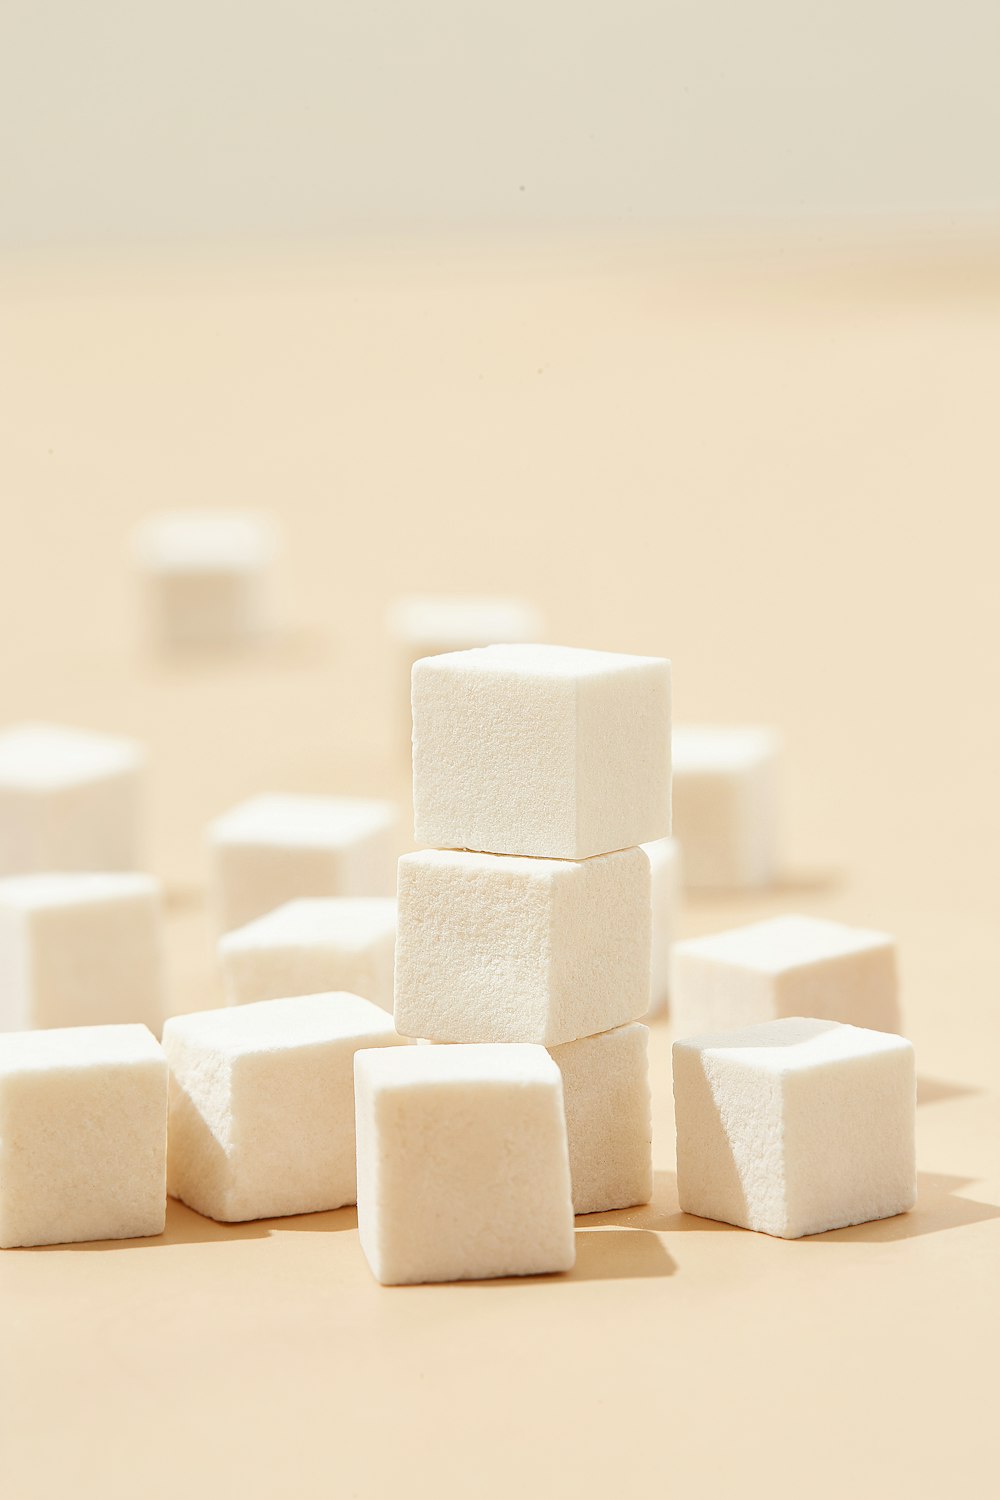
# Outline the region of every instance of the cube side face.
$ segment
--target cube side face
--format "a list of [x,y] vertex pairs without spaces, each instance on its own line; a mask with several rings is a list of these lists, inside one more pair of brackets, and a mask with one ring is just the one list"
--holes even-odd
[[40,908],[30,914],[31,1000],[35,1027],[56,1027],[140,1022],[158,1036],[164,1022],[165,992],[159,900],[149,892],[110,899]]
[[212,1049],[193,1042],[173,1030],[169,1021],[164,1029],[163,1044],[169,1067],[169,1115],[167,1185],[168,1194],[208,1217],[224,1222],[230,1217],[229,1206],[233,1183],[232,1152],[232,1062]]
[[753,796],[751,779],[743,770],[721,770],[675,773],[673,780],[673,832],[683,848],[685,884],[696,889],[737,889],[757,884],[748,831],[753,819],[749,806]]
[[545,1042],[551,1026],[551,964],[553,880],[526,877],[499,858],[491,870],[482,870],[482,856],[436,858],[430,853],[401,859],[398,878],[399,919],[395,953],[395,1023],[400,1034],[445,1042]]
[[897,1215],[913,1207],[916,1197],[914,1052],[907,1042],[896,1047],[785,1075],[785,1146],[789,1212],[785,1236],[798,1237]]
[[218,923],[223,932],[231,931],[298,897],[322,897],[353,893],[341,889],[343,863],[337,851],[329,849],[217,839],[212,844],[213,882]]
[[577,834],[573,858],[582,859],[666,837],[671,833],[671,760],[670,663],[656,660],[612,668],[607,673],[581,678],[577,685],[576,768]]
[[35,1023],[32,1016],[31,993],[32,985],[31,966],[30,919],[27,913],[0,905],[0,1031],[16,1031],[30,1029]]
[[165,1227],[167,1108],[167,1075],[164,1061],[157,1059],[97,1067],[63,1067],[23,1072],[0,1079],[0,1246],[7,1247],[153,1236]]
[[463,848],[493,853],[560,858],[577,858],[576,704],[575,683],[569,678],[523,675],[513,672],[439,666],[434,658],[416,663],[412,675],[414,837],[418,843],[440,848]]
[[542,1041],[551,1046],[612,1029],[643,1016],[648,1008],[650,992],[651,926],[651,874],[648,858],[641,849],[633,848],[579,862],[565,862],[553,878],[551,1010],[549,1027]]
[[776,1016],[805,1016],[845,1023],[877,1031],[898,1032],[901,1026],[895,944],[888,940],[881,944],[860,948],[854,952],[821,959],[784,971],[775,977]]
[[550,1049],[562,1076],[574,1210],[578,1214],[606,1211],[647,1203],[652,1195],[652,1127],[647,1048],[648,1030],[640,1024],[632,1024]]
[[[346,991],[380,1002],[374,991],[380,987],[372,954],[362,950],[347,951],[316,944],[276,944],[223,950],[221,957],[228,1002],[236,1005],[301,995]],[[391,987],[382,977],[381,993],[388,987],[391,1008]]]
[[671,955],[681,890],[681,864],[680,847],[677,840],[670,838],[645,846],[651,868],[651,895],[652,917],[651,944],[651,992],[650,1015],[660,1014],[668,1009],[670,994]]
[[674,948],[671,961],[671,1012],[676,1037],[683,1037],[730,1031],[773,1019],[778,1015],[776,979],[774,975],[742,965],[724,962],[682,944]]
[[48,791],[43,795],[35,869],[43,871],[69,870],[86,871],[131,871],[140,866],[140,809],[141,775],[138,767],[103,777]]
[[228,568],[158,571],[146,574],[147,604],[151,634],[160,645],[171,647],[230,647],[255,641],[266,635],[270,624],[269,578],[264,567],[237,567]]
[[30,792],[19,787],[0,785],[0,878],[44,869],[41,846],[44,815],[44,797],[36,792]]

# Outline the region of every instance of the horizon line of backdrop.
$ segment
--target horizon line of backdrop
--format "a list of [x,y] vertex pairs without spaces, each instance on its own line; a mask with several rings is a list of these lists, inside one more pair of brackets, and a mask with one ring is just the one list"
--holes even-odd
[[762,0],[755,6],[695,0],[553,0],[352,4],[342,0],[175,0],[169,7],[116,0],[7,0],[0,17],[0,249],[241,238],[326,237],[355,232],[668,228],[841,223],[993,234],[1000,225],[1000,88],[1000,7],[992,0],[913,5],[902,0],[847,0],[804,7],[795,0]]

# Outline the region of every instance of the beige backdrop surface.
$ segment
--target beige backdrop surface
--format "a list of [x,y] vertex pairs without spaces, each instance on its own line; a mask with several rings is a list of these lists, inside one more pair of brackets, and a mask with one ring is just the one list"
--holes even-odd
[[[38,716],[140,735],[150,746],[149,859],[168,881],[172,1008],[191,1009],[218,998],[204,898],[203,823],[257,789],[389,792],[405,802],[382,613],[401,590],[520,591],[545,606],[554,640],[672,656],[678,718],[774,722],[786,735],[786,880],[767,896],[689,903],[681,927],[691,933],[790,908],[893,929],[901,939],[906,1021],[918,1049],[920,1201],[911,1216],[786,1244],[679,1214],[674,1185],[668,1025],[653,1028],[656,1194],[649,1208],[578,1220],[578,1268],[567,1278],[384,1291],[373,1282],[358,1248],[354,1210],[223,1229],[174,1204],[161,1240],[4,1253],[0,1260],[0,1475],[10,1496],[343,1495],[598,1495],[627,1486],[639,1493],[986,1493],[994,1482],[1000,1219],[997,942],[998,764],[995,410],[1000,342],[1000,256],[682,254],[663,246],[538,246],[188,262],[9,263],[3,267],[0,700],[4,720]],[[204,504],[270,509],[284,523],[283,640],[257,660],[150,661],[141,650],[126,538],[134,519],[154,507]]]

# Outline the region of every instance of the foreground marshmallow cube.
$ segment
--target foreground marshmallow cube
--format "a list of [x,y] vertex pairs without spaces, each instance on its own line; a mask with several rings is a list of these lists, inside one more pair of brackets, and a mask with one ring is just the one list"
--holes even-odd
[[670,833],[670,665],[662,659],[540,645],[498,645],[419,660],[412,669],[413,791],[416,841],[429,846],[478,850],[492,853],[579,860],[660,838]]
[[361,1244],[375,1277],[384,1284],[451,1281],[565,1271],[574,1264],[574,1232],[566,1128],[559,1068],[540,1046],[418,1046],[404,1050],[359,1052],[355,1061],[358,1159],[358,1221]]
[[164,1230],[166,1196],[167,1070],[162,1051],[150,1032],[141,1025],[115,1025],[0,1034],[0,1248],[151,1236]]
[[298,996],[172,1018],[165,1024],[163,1042],[170,1070],[170,1116],[168,1186],[170,1194],[209,1218],[232,1222],[334,1209],[356,1201],[353,1059],[358,1048],[389,1048],[401,1045],[388,1015],[369,1001],[346,993]]
[[647,1053],[648,1029],[640,1024],[631,1024],[552,1048],[550,1052],[562,1075],[574,1212],[579,1215],[648,1203],[653,1192],[651,1108]]
[[677,1036],[733,1029],[776,1018],[805,1014],[818,1019],[844,1022],[881,1031],[899,1031],[900,1024],[895,942],[886,934],[818,918],[786,915],[717,934],[676,944],[673,951],[671,1009]]
[[140,1022],[158,1035],[164,1018],[164,981],[160,886],[151,875],[128,873],[76,873],[27,875],[0,880],[0,1030]]
[[651,1015],[663,1013],[668,1007],[670,985],[671,953],[681,892],[681,878],[682,862],[679,842],[673,838],[666,838],[642,845],[650,863],[651,878],[652,933],[651,942],[651,1001],[649,1011]]
[[291,902],[220,938],[219,951],[227,998],[232,1005],[321,992],[346,991],[373,1001],[389,1013],[393,1008],[393,976],[396,927],[396,900],[391,897],[346,897],[323,899],[305,899]]
[[755,727],[679,726],[673,730],[673,832],[682,848],[685,883],[688,887],[706,889],[742,889],[772,885],[778,874],[778,795],[780,740],[769,730]]
[[397,832],[397,810],[389,803],[371,799],[286,794],[258,796],[238,805],[211,824],[208,832],[214,902],[221,930],[230,931],[298,897],[391,895]]
[[151,633],[160,644],[172,647],[231,647],[252,644],[266,635],[272,627],[272,574],[277,551],[276,533],[272,525],[263,518],[241,512],[172,512],[151,517],[138,528],[135,538],[135,554],[143,575]]
[[139,863],[139,798],[143,751],[135,741],[41,723],[22,723],[0,732],[0,875],[71,870],[130,870]]
[[789,1018],[719,1035],[678,1041],[673,1048],[679,1202],[682,1211],[789,1239],[904,1213],[916,1202],[914,1048],[904,1039],[874,1031],[813,1019]]
[[650,920],[650,863],[641,849],[633,848],[579,862],[432,850],[403,855],[398,868],[398,929],[395,977],[395,1020],[401,1034],[444,1042],[513,1042],[555,1045],[638,1019],[649,1007]]

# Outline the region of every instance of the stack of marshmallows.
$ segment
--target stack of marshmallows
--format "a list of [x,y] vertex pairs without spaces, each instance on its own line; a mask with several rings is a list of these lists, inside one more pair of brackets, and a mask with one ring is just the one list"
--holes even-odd
[[670,832],[670,666],[666,660],[550,646],[500,645],[425,658],[412,668],[415,840],[432,847],[400,859],[394,1007],[397,1032],[430,1045],[360,1051],[355,1058],[359,1229],[362,1245],[376,1278],[388,1284],[566,1271],[574,1262],[573,1216],[648,1202],[652,1184],[646,1014],[650,999],[650,865],[640,845]]

